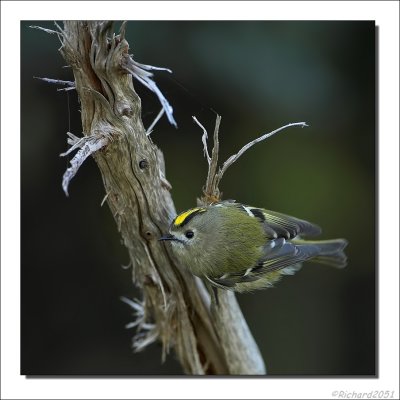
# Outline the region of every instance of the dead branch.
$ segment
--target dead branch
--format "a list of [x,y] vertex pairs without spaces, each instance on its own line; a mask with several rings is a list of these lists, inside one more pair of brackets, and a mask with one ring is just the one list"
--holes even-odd
[[[153,143],[142,124],[140,100],[133,87],[132,76],[157,94],[169,120],[173,124],[172,108],[158,89],[152,83],[150,71],[158,68],[136,63],[129,54],[129,45],[125,38],[126,23],[122,25],[119,34],[113,33],[113,24],[109,21],[65,21],[64,27],[48,33],[56,33],[62,44],[60,52],[73,71],[75,87],[80,98],[83,138],[70,134],[68,142],[77,153],[65,175],[63,185],[65,192],[71,179],[85,159],[90,155],[95,159],[101,173],[106,193],[105,200],[109,206],[129,255],[135,284],[142,289],[143,299],[135,301],[127,301],[135,314],[136,321],[130,325],[138,329],[134,341],[134,349],[141,350],[155,340],[160,340],[163,346],[163,358],[173,348],[186,374],[265,374],[264,363],[233,294],[228,292],[221,293],[219,307],[211,307],[210,295],[205,288],[203,282],[188,272],[158,239],[168,228],[170,221],[176,214],[166,178],[162,152]],[[220,121],[218,116],[214,133],[214,147],[209,162],[209,170],[205,190],[210,196],[219,198],[218,184],[222,176],[217,175],[218,151],[218,132]]]

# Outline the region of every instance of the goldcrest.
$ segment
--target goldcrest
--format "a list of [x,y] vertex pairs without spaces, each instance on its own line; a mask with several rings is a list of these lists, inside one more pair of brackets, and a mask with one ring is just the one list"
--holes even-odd
[[326,264],[340,268],[345,267],[347,259],[343,251],[347,244],[346,239],[340,239],[313,241],[303,240],[302,236],[313,236],[321,233],[321,229],[312,223],[287,215],[230,201],[223,201],[203,207],[193,208],[180,214],[172,221],[168,234],[163,236],[158,240],[170,242],[173,253],[193,274],[208,281],[218,288],[243,292],[270,287],[284,275],[292,275],[301,268],[302,261],[311,261]]

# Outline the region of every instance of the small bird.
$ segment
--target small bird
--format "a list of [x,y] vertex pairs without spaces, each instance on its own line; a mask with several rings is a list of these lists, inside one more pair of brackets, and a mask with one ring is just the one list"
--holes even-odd
[[170,241],[173,253],[193,274],[208,281],[216,287],[239,292],[245,292],[270,287],[284,275],[292,275],[301,268],[301,263],[308,260],[341,268],[345,267],[347,260],[343,250],[347,244],[346,239],[340,239],[313,241],[303,240],[302,236],[312,236],[320,234],[321,230],[318,226],[303,220],[276,212],[241,204],[234,201],[221,201],[207,206],[193,208],[179,214],[171,223],[168,234],[161,237],[159,241]]

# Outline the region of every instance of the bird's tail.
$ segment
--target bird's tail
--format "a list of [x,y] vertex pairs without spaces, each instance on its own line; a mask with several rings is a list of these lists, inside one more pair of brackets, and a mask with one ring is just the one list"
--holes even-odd
[[346,239],[341,239],[325,240],[317,241],[297,240],[298,239],[291,241],[300,247],[304,252],[309,254],[310,256],[308,260],[313,262],[317,262],[338,268],[344,268],[347,264],[347,258],[344,252],[344,250],[348,243]]

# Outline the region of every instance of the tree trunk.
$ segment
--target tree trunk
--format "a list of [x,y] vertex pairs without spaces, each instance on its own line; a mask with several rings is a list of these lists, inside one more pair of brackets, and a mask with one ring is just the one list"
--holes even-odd
[[[131,303],[137,314],[138,334],[135,339],[135,346],[138,351],[158,338],[163,344],[163,358],[173,347],[186,374],[265,374],[265,369],[260,353],[237,303],[233,293],[218,290],[218,303],[211,304],[210,295],[203,283],[181,266],[159,237],[167,231],[170,222],[176,213],[165,176],[163,155],[147,135],[141,120],[141,101],[134,90],[131,75],[125,66],[132,61],[125,38],[125,24],[123,24],[119,35],[114,35],[112,22],[76,21],[67,21],[59,34],[62,44],[60,52],[73,71],[76,89],[81,103],[82,122],[84,138],[79,140],[72,135],[69,143],[79,148],[78,167],[89,154],[93,155],[102,175],[107,201],[130,257],[134,282],[142,289],[143,297],[141,303]],[[72,159],[72,167],[65,173],[69,182],[77,169]]]

